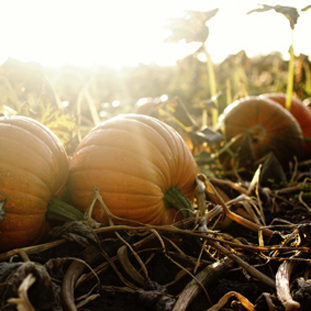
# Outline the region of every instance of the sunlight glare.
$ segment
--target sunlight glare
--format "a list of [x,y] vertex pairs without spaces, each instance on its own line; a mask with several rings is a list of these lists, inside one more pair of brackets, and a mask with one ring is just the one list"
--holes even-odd
[[117,108],[115,107],[119,107],[121,103],[120,102],[119,100],[114,100],[111,105],[113,106],[111,107]]
[[[199,47],[199,43],[186,44],[184,41],[177,44],[163,43],[170,33],[165,27],[171,18],[182,17],[187,10],[207,11],[219,7],[219,11],[207,24],[210,29],[210,34],[206,41],[206,45],[213,61],[218,62],[223,60],[230,54],[235,54],[244,49],[249,57],[260,54],[267,54],[277,49],[287,58],[291,38],[289,23],[284,16],[273,11],[246,15],[247,12],[258,7],[257,0],[242,0],[238,2],[229,0],[187,0],[173,1],[159,0],[155,1],[133,0],[129,1],[125,0],[106,1],[100,0],[74,0],[48,2],[44,0],[14,0],[0,2],[0,22],[1,50],[0,59],[2,63],[9,57],[16,58],[22,61],[36,61],[45,66],[63,66],[67,64],[84,67],[88,66],[101,65],[115,68],[155,63],[162,66],[173,65],[179,60],[192,53]],[[305,39],[306,29],[310,29],[311,20],[309,11],[301,12],[295,31],[295,48],[296,54],[303,53],[309,56],[311,48],[310,40]],[[299,1],[299,9],[310,4],[308,0]],[[290,1],[283,0],[282,5],[292,5]],[[279,1],[269,1],[269,5],[277,5]]]

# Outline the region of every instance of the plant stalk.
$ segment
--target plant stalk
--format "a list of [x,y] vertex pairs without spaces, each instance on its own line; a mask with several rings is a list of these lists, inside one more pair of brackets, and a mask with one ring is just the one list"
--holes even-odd
[[[217,85],[215,75],[214,68],[210,55],[207,50],[205,43],[203,41],[202,46],[203,50],[207,59],[207,66],[210,84],[211,99],[212,98],[217,95]],[[217,108],[212,110],[212,122],[213,128],[215,128],[218,121],[218,117],[219,113],[218,108],[218,103],[216,98],[214,102]],[[203,109],[202,123],[202,127],[207,126],[207,110]]]
[[293,44],[293,31],[292,29],[291,44],[289,51],[290,55],[290,56],[288,72],[287,91],[286,104],[286,108],[289,112],[291,108],[291,99],[293,91],[294,75],[294,62],[295,58]]

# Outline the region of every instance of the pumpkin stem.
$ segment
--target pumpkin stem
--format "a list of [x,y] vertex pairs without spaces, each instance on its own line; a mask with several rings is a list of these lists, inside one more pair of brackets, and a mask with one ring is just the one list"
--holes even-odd
[[50,220],[67,221],[69,220],[74,221],[80,221],[84,220],[84,214],[78,210],[74,207],[64,202],[59,200],[54,196],[49,202],[47,208],[46,219]]
[[5,214],[5,209],[4,211],[3,207],[7,200],[6,199],[2,201],[0,201],[0,221],[2,221]]
[[164,198],[163,198],[165,205],[166,208],[175,208],[177,211],[181,213],[181,214],[184,219],[192,216],[193,212],[193,206],[190,200],[183,194],[179,188],[175,187],[170,187],[164,195]]
[[251,137],[253,142],[261,141],[265,139],[267,134],[267,132],[262,123],[257,125],[256,125],[251,128],[248,130],[245,131],[250,134]]

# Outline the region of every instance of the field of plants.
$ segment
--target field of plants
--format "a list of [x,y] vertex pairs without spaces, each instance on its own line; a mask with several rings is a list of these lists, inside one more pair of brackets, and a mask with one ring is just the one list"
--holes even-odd
[[[310,274],[311,172],[311,63],[308,55],[294,55],[286,62],[278,52],[252,58],[242,51],[219,64],[210,61],[206,45],[205,22],[218,13],[214,10],[209,12],[192,12],[190,18],[175,24],[171,39],[202,42],[201,48],[172,67],[162,67],[155,64],[118,69],[102,67],[90,68],[45,68],[37,63],[25,63],[12,57],[0,66],[0,309],[4,311],[81,311],[112,310],[154,311],[279,310],[309,310],[311,302]],[[287,17],[293,30],[298,17],[283,8],[266,7],[262,11],[273,9]],[[193,29],[187,23],[200,20]],[[200,61],[202,53],[207,61]]]

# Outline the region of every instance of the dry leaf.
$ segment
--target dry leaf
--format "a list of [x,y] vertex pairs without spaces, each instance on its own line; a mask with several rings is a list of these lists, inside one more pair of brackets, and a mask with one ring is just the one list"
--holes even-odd
[[209,34],[209,29],[206,25],[206,22],[214,16],[218,12],[218,8],[210,11],[205,12],[195,11],[187,11],[183,18],[179,18],[171,19],[168,27],[172,33],[165,41],[168,42],[177,42],[185,39],[186,43],[197,42],[205,42]]
[[297,9],[293,7],[283,6],[278,5],[274,6],[267,5],[263,4],[261,8],[256,9],[252,10],[247,13],[248,14],[255,12],[264,12],[274,9],[276,12],[281,13],[290,21],[290,26],[293,30],[294,28],[294,27],[297,22],[299,15]]
[[310,9],[311,8],[311,4],[307,6],[300,10],[302,11],[306,11]]

